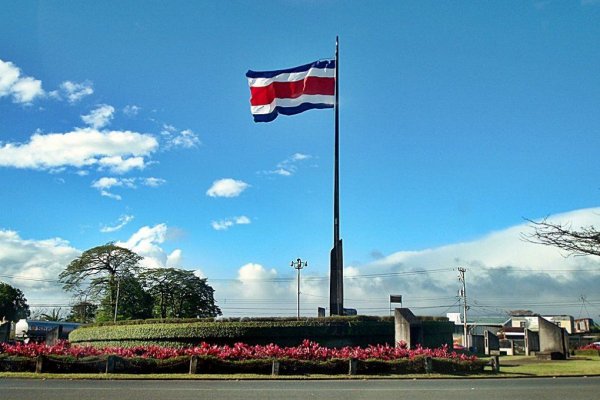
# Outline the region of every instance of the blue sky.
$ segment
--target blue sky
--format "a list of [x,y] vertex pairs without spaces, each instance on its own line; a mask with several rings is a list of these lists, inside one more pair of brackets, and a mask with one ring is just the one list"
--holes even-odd
[[[585,225],[598,223],[599,171],[594,167],[600,142],[600,46],[600,1],[415,2],[289,1],[182,2],[3,2],[0,6],[0,236],[0,278],[22,288],[31,304],[68,305],[68,298],[51,280],[81,251],[113,240],[141,252],[149,266],[177,266],[200,271],[217,288],[216,296],[226,314],[295,314],[295,276],[289,262],[298,257],[309,261],[304,314],[313,315],[317,306],[327,305],[326,280],[332,237],[333,111],[317,110],[263,124],[252,123],[245,70],[282,69],[333,56],[336,34],[340,39],[341,227],[348,277],[347,304],[367,313],[385,313],[387,294],[402,292],[410,305],[431,314],[455,311],[456,267],[463,265],[474,275],[474,299],[495,307],[479,310],[489,313],[526,306],[531,294],[506,302],[489,295],[482,282],[506,268],[524,269],[514,282],[529,287],[548,275],[557,286],[540,305],[529,306],[538,312],[600,313],[600,300],[592,283],[600,282],[596,259],[565,259],[558,251],[521,243],[520,232],[527,230],[523,218],[553,216]],[[424,269],[441,271],[406,280],[401,273]]]

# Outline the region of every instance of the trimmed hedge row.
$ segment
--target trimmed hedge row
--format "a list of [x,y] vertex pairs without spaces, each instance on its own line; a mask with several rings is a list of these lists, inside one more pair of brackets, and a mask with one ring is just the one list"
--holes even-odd
[[82,344],[100,347],[113,346],[130,346],[155,344],[163,346],[180,347],[195,345],[203,341],[213,344],[232,344],[239,342],[258,344],[298,345],[303,339],[308,338],[323,345],[334,346],[364,346],[374,343],[394,344],[394,320],[375,317],[365,318],[340,317],[338,318],[312,318],[301,320],[280,319],[233,321],[194,320],[194,322],[124,323],[105,325],[96,325],[78,328],[70,333],[69,341],[74,344]]
[[[113,357],[114,363],[111,367],[113,373],[131,373],[135,374],[150,373],[189,373],[191,361],[190,357],[180,357],[163,360],[144,358],[127,358]],[[273,360],[263,359],[233,361],[217,359],[213,357],[206,356],[197,358],[196,373],[201,374],[272,374]],[[65,356],[45,356],[43,360],[43,372],[62,373],[106,373],[108,356],[77,358]],[[419,374],[426,373],[425,357],[416,357],[412,359],[400,359],[391,361],[375,360],[357,360],[355,373],[360,375],[379,374]],[[325,361],[316,361],[280,359],[278,373],[284,375],[323,374],[337,375],[349,373],[349,360],[336,359]],[[454,359],[432,358],[431,363],[433,373],[458,374],[480,373],[484,371],[485,362],[480,360],[472,361],[462,361]],[[23,372],[36,372],[36,358],[0,356],[0,371]]]

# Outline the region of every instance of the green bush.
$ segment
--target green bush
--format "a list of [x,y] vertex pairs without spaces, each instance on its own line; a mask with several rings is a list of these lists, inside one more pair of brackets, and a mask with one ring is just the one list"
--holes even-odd
[[128,346],[156,344],[180,347],[196,345],[203,341],[215,344],[232,344],[240,341],[249,344],[264,344],[273,343],[290,346],[298,345],[302,340],[307,338],[328,346],[358,345],[363,346],[374,343],[394,343],[394,329],[392,320],[378,317],[335,317],[333,318],[313,318],[301,320],[279,319],[225,320],[221,321],[207,320],[186,320],[179,322],[149,321],[132,321],[128,324],[123,322],[116,324],[100,324],[82,327],[71,332],[69,339],[73,344],[90,344],[98,347],[115,346]]

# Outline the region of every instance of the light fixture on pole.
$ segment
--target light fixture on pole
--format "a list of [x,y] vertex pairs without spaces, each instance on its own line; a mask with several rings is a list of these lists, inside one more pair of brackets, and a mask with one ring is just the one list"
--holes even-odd
[[299,321],[300,317],[300,270],[307,266],[307,261],[302,261],[299,257],[296,261],[292,261],[291,264],[292,267],[297,270],[297,318]]

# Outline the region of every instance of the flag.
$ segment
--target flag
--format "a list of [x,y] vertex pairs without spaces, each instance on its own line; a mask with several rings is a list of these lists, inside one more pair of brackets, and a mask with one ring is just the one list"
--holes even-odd
[[297,67],[272,71],[253,71],[249,70],[246,74],[249,83],[251,94],[251,111],[255,122],[269,122],[274,120],[279,114],[292,115],[311,109],[333,108],[335,103],[335,60],[322,60]]

